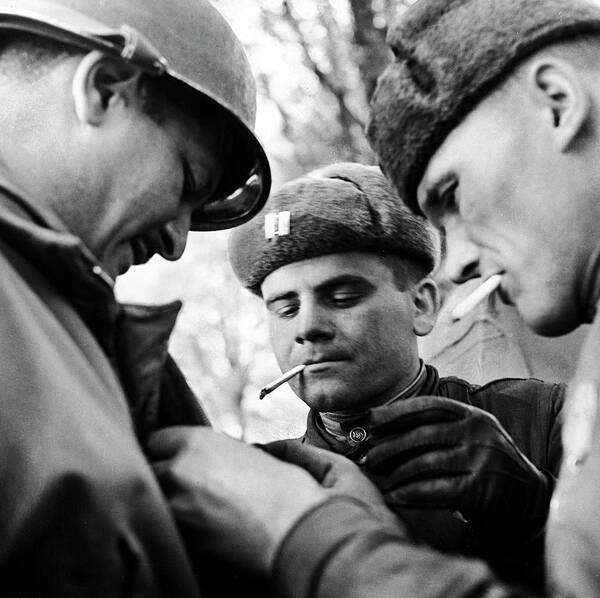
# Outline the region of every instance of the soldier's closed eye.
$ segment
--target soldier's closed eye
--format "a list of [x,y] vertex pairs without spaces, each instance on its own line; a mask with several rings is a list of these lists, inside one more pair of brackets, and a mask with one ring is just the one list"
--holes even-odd
[[372,291],[371,285],[360,283],[352,283],[337,286],[328,290],[326,294],[326,300],[332,305],[336,307],[343,308],[351,307],[357,304],[370,295]]
[[283,318],[290,318],[297,314],[300,305],[299,301],[289,300],[277,300],[269,303],[268,308],[271,313],[278,317]]

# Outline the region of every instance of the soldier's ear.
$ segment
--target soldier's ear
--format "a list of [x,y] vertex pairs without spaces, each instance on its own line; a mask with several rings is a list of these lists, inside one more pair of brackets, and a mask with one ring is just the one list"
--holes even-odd
[[576,67],[569,62],[555,57],[542,57],[532,61],[528,66],[527,73],[527,85],[535,106],[540,109],[547,126],[551,128],[551,134],[555,142],[555,147],[560,151],[568,151],[575,142],[585,130],[591,110],[591,100],[589,91],[584,82],[581,74]]
[[414,306],[413,329],[414,333],[418,336],[425,336],[431,331],[436,321],[440,306],[440,294],[436,283],[431,278],[424,278],[415,285],[413,298]]
[[142,73],[140,69],[122,60],[109,57],[97,51],[90,51],[80,62],[72,79],[72,93],[75,112],[79,121],[83,124],[98,126],[102,123],[110,110],[120,103],[129,104],[138,98],[140,93],[140,81]]

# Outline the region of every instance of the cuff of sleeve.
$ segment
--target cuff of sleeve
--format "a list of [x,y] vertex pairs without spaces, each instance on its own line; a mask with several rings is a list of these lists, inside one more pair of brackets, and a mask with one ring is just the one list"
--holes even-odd
[[328,563],[341,548],[356,534],[377,532],[387,535],[395,535],[399,538],[403,538],[401,528],[391,529],[379,521],[373,514],[367,505],[352,497],[331,497],[328,501],[317,505],[302,516],[288,533],[279,547],[274,562],[274,579],[279,591],[278,595],[292,598],[313,598],[318,595],[318,586]]

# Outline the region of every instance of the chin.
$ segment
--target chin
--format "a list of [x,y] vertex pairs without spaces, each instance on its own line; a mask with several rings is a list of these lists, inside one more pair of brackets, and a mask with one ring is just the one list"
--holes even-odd
[[558,305],[549,306],[549,308],[544,310],[542,305],[533,306],[528,310],[517,306],[525,322],[536,334],[548,337],[557,337],[568,333],[574,330],[584,323],[581,313],[576,309]]
[[338,396],[334,395],[331,393],[323,393],[309,393],[300,397],[312,410],[320,412],[341,412],[356,409],[355,405],[349,402],[346,395]]

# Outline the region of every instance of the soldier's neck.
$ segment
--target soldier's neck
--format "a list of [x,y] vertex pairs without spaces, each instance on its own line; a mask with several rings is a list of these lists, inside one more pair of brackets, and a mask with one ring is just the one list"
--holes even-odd
[[[346,434],[345,430],[347,422],[351,422],[365,415],[368,411],[368,409],[338,412],[321,412],[320,415],[323,425],[328,433],[339,439],[345,438]],[[420,360],[420,366],[417,374],[403,389],[396,393],[390,398],[383,400],[379,405],[385,405],[393,403],[404,398],[416,395],[426,379],[426,369],[424,363]]]

